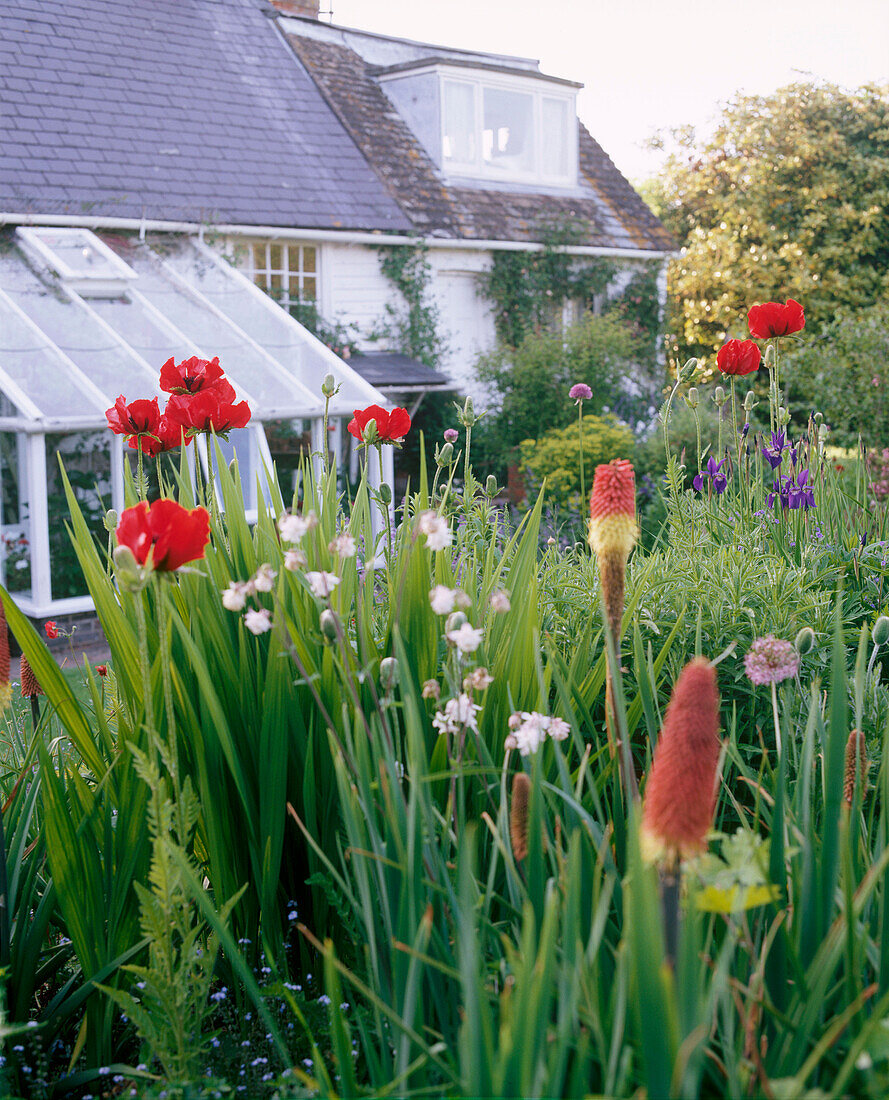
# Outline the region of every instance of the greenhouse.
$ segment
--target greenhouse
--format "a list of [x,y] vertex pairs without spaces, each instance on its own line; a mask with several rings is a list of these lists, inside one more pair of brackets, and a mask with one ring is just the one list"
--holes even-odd
[[[26,614],[36,617],[91,609],[64,525],[65,508],[59,458],[98,534],[105,509],[123,507],[125,449],[122,438],[109,431],[104,413],[121,393],[129,400],[162,395],[157,384],[160,366],[169,358],[217,357],[239,398],[247,400],[254,415],[248,427],[234,431],[223,447],[228,457],[237,456],[248,501],[248,517],[258,509],[257,491],[277,454],[268,439],[285,440],[283,450],[295,457],[285,491],[294,487],[300,453],[322,454],[325,445],[341,471],[348,461],[346,424],[356,407],[386,403],[386,398],[230,264],[197,238],[165,235],[150,238],[99,236],[86,229],[20,227],[0,254],[0,579]],[[330,405],[329,440],[324,440],[322,380],[330,372],[340,386]],[[387,448],[383,474],[392,482],[392,454]],[[196,451],[206,473],[206,447]]]

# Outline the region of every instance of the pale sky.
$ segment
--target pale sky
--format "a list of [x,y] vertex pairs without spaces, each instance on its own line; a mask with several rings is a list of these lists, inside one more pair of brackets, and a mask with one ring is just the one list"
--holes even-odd
[[543,72],[585,83],[578,99],[578,115],[625,174],[635,181],[656,173],[660,157],[640,147],[655,130],[689,124],[705,128],[720,104],[738,91],[765,93],[808,74],[853,88],[869,82],[889,83],[889,0],[476,0],[321,0],[322,12],[332,7],[334,23],[443,45],[539,58]]

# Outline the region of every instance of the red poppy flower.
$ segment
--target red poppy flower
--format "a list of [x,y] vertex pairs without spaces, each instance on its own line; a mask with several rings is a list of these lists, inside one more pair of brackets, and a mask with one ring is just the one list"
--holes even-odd
[[354,410],[354,417],[347,426],[348,432],[363,442],[366,427],[370,420],[374,420],[376,424],[376,438],[368,441],[374,443],[400,443],[411,427],[411,419],[405,408],[397,407],[388,411],[377,405],[372,405],[362,410]]
[[[153,436],[145,434],[131,437],[128,444],[131,449],[140,448],[144,454],[153,457],[160,453],[172,450],[180,446],[182,442],[183,433],[181,425],[170,420],[164,413]],[[185,438],[185,445],[190,444],[190,438],[186,433]]]
[[47,638],[51,640],[58,638],[59,634],[56,621],[51,620],[46,622],[44,628]]
[[786,336],[800,331],[806,326],[803,306],[792,298],[785,303],[771,302],[751,307],[748,313],[748,323],[750,332],[753,337],[760,339]]
[[123,511],[116,529],[118,544],[129,548],[141,566],[149,561],[155,570],[172,571],[191,561],[203,558],[209,538],[209,517],[206,509],[199,507],[190,511],[173,500],[161,498],[150,505],[144,501]]
[[717,354],[717,367],[723,374],[737,376],[749,374],[757,370],[761,363],[761,353],[759,347],[751,340],[742,340],[732,339],[720,348]]
[[251,418],[251,412],[247,401],[236,403],[223,392],[212,386],[192,395],[182,394],[174,394],[168,401],[165,414],[172,424],[183,427],[191,435],[197,432],[212,432],[222,434],[236,428],[244,427]]
[[155,434],[161,417],[157,398],[136,400],[128,404],[122,394],[111,409],[106,410],[106,419],[111,430],[117,434],[128,435],[141,435],[145,433]]
[[[172,394],[194,394],[211,387],[218,386],[221,382],[230,387],[225,379],[217,357],[208,361],[194,356],[177,364],[172,357],[160,368],[160,389]],[[230,399],[235,399],[233,390]]]

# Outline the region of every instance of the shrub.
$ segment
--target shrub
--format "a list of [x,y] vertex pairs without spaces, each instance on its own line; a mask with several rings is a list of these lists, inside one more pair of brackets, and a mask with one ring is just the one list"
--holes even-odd
[[[526,486],[533,497],[545,478],[547,489],[547,500],[560,506],[577,505],[581,491],[580,434],[576,423],[564,428],[558,428],[545,432],[537,439],[526,439],[520,444],[521,470],[525,478]],[[594,467],[618,457],[627,457],[633,450],[633,437],[629,428],[614,417],[583,416],[583,456],[587,474],[586,485],[590,486]]]
[[889,443],[889,301],[840,317],[824,329],[820,337],[808,340],[787,358],[786,385],[792,411],[803,420],[812,410],[820,411],[831,428],[831,442],[841,446],[855,446],[860,433],[869,447]]

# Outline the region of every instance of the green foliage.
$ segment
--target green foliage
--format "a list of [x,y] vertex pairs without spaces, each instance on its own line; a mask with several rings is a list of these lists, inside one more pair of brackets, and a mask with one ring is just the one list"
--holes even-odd
[[431,367],[438,366],[446,352],[446,339],[440,330],[441,321],[440,312],[431,292],[432,271],[428,256],[428,246],[418,241],[415,245],[392,246],[377,246],[380,269],[400,293],[404,304],[386,303],[386,318],[379,324],[369,338],[386,340],[394,349],[415,358]]
[[831,429],[830,442],[846,447],[857,446],[859,433],[868,447],[884,447],[889,445],[889,300],[885,300],[868,309],[839,317],[824,328],[818,338],[806,342],[790,354],[786,376],[788,397],[791,409],[805,419],[814,411],[821,412]]
[[[583,512],[580,496],[581,441],[578,423],[566,427],[553,429],[534,439],[526,439],[520,444],[521,468],[526,488],[533,500],[546,480],[547,500],[559,507],[569,507]],[[629,429],[612,416],[602,417],[585,415],[582,421],[584,462],[587,476],[586,484],[590,484],[595,465],[608,462],[615,458],[631,456],[633,446],[633,436]]]
[[594,298],[605,292],[616,271],[615,264],[600,258],[577,258],[563,250],[583,240],[587,230],[586,226],[571,218],[550,221],[540,226],[537,235],[543,244],[539,251],[494,251],[491,270],[481,278],[481,290],[492,302],[498,341],[509,347],[518,347],[532,332],[561,327],[561,310],[567,302],[579,302],[584,310],[592,307]]
[[[638,341],[629,328],[614,316],[586,314],[583,319],[563,332],[545,330],[529,333],[517,349],[501,346],[478,360],[477,377],[492,389],[497,411],[486,416],[479,429],[484,462],[501,474],[513,448],[526,439],[536,439],[552,428],[568,426],[576,417],[577,410],[567,393],[574,383],[585,382],[594,394],[585,404],[585,413],[601,414],[610,410],[630,420],[651,400],[651,382],[638,367]],[[627,378],[638,384],[640,397],[630,396],[625,385]]]
[[712,136],[700,142],[692,131],[676,134],[680,149],[668,159],[659,183],[659,214],[684,249],[670,270],[670,325],[678,344],[693,354],[712,354],[727,337],[746,337],[745,316],[750,303],[794,297],[805,305],[810,329],[832,321],[840,309],[861,309],[886,295],[889,243],[889,91],[872,85],[849,92],[833,84],[811,82],[792,85],[765,96],[740,95],[728,103]]

